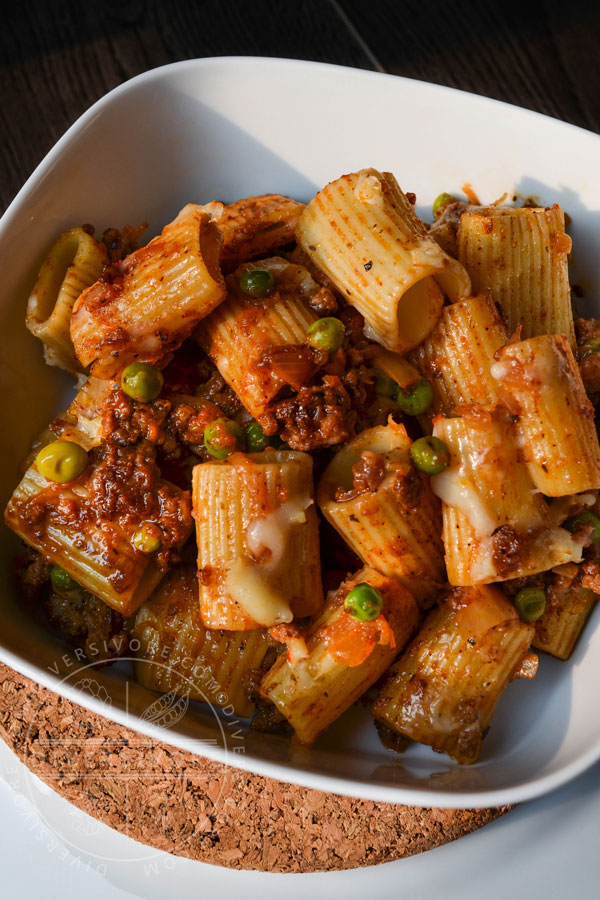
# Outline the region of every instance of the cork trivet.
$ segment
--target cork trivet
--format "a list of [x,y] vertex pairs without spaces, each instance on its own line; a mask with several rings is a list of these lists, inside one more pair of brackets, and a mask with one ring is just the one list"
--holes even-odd
[[[226,766],[145,737],[92,713],[0,664],[0,736],[37,776],[82,811],[143,843],[185,857],[232,868],[291,873],[347,869],[399,859],[440,846],[479,828],[506,812],[508,808],[469,810],[419,808],[348,798],[281,782]],[[143,772],[136,778],[136,754],[143,753]],[[123,779],[124,767],[134,776]]]

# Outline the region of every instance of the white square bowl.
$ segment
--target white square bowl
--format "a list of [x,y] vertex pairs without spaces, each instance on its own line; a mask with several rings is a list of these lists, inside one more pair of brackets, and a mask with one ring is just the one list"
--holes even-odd
[[[40,345],[24,328],[25,302],[39,266],[57,233],[71,226],[91,221],[98,229],[149,220],[153,235],[188,201],[230,200],[263,192],[280,192],[307,201],[319,187],[341,174],[368,166],[394,172],[403,188],[417,193],[419,210],[425,217],[434,197],[443,190],[455,192],[468,180],[485,202],[506,192],[537,196],[542,204],[560,203],[573,218],[573,278],[591,298],[596,296],[600,271],[600,138],[580,129],[494,101],[411,80],[312,63],[268,59],[220,58],[188,61],[153,70],[112,91],[77,121],[36,170],[0,221],[0,250],[2,254],[0,392],[3,427],[1,492],[4,504],[19,479],[19,467],[34,437],[60,408],[71,388],[62,374],[43,365]],[[156,738],[257,773],[342,794],[423,806],[472,807],[510,803],[534,797],[567,781],[600,757],[600,708],[596,687],[600,682],[600,608],[596,610],[569,663],[543,657],[536,680],[511,684],[500,703],[478,764],[462,769],[446,758],[415,744],[401,758],[382,747],[366,710],[354,707],[309,750],[280,737],[247,733],[247,725],[206,705],[191,704],[184,716],[167,729],[145,712],[156,697],[135,684],[125,663],[106,668],[86,667],[27,615],[19,605],[11,570],[16,541],[3,527],[1,553],[5,576],[0,601],[0,658],[24,674],[95,711]]]

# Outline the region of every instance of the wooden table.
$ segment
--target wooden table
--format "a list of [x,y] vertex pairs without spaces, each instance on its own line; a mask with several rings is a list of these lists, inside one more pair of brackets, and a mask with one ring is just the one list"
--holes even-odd
[[254,55],[302,58],[388,72],[457,87],[533,109],[600,132],[600,6],[590,0],[497,2],[405,0],[134,0],[79,2],[75,0],[31,0],[13,4],[0,29],[0,65],[3,73],[0,103],[0,206],[4,208],[41,159],[72,122],[99,97],[122,82],[150,68],[187,58],[221,55]]

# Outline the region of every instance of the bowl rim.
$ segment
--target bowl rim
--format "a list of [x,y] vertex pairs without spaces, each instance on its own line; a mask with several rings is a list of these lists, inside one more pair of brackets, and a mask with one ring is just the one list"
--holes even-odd
[[[0,219],[0,241],[7,232],[29,197],[51,171],[55,163],[76,136],[118,97],[135,91],[144,85],[184,71],[263,67],[344,72],[344,76],[405,84],[409,90],[423,91],[463,100],[467,97],[471,105],[496,106],[537,122],[568,130],[579,139],[592,139],[600,148],[600,136],[582,127],[503,101],[438,84],[391,74],[328,63],[272,57],[248,56],[219,56],[188,59],[152,68],[125,81],[102,96],[79,116],[42,159],[9,204]],[[600,733],[597,743],[555,771],[514,786],[493,789],[441,790],[353,780],[351,776],[334,776],[298,768],[294,764],[264,759],[250,754],[235,754],[235,763],[227,751],[219,746],[203,745],[198,755],[238,769],[281,781],[331,793],[379,802],[451,809],[501,806],[533,799],[558,788],[585,771],[600,759]],[[2,645],[0,640],[0,661],[39,684],[91,711],[159,741],[190,751],[191,741],[180,734],[156,726],[117,707],[112,708],[108,717],[106,707],[98,698],[84,694],[62,681],[60,677],[37,666]]]

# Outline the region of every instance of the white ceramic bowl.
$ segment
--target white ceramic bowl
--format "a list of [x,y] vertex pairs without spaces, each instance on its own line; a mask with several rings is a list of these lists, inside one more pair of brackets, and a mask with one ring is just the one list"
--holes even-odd
[[[20,464],[33,438],[64,402],[69,381],[43,364],[39,343],[24,330],[25,301],[36,272],[52,240],[64,228],[90,221],[100,228],[148,220],[153,234],[188,201],[230,200],[263,192],[280,192],[307,200],[330,179],[368,165],[394,172],[403,188],[417,193],[419,211],[426,217],[433,199],[441,190],[456,191],[468,180],[485,201],[509,191],[538,196],[542,203],[559,202],[573,218],[574,280],[594,298],[600,272],[600,137],[533,113],[449,89],[389,76],[310,63],[263,59],[219,58],[177,63],[136,77],[97,102],[61,139],[24,186],[0,223],[0,249],[2,258],[1,335],[2,504],[18,481]],[[600,608],[596,611],[568,664],[544,657],[534,683],[516,682],[503,695],[478,765],[461,769],[446,758],[416,744],[400,758],[382,747],[366,710],[353,708],[309,751],[279,737],[247,734],[244,726],[206,706],[193,706],[167,731],[142,714],[154,697],[131,681],[124,665],[89,671],[18,608],[10,574],[15,542],[5,528],[2,533],[3,588],[0,611],[0,658],[19,671],[101,713],[152,736],[262,774],[342,794],[425,806],[470,807],[509,803],[537,796],[572,778],[600,757]]]

